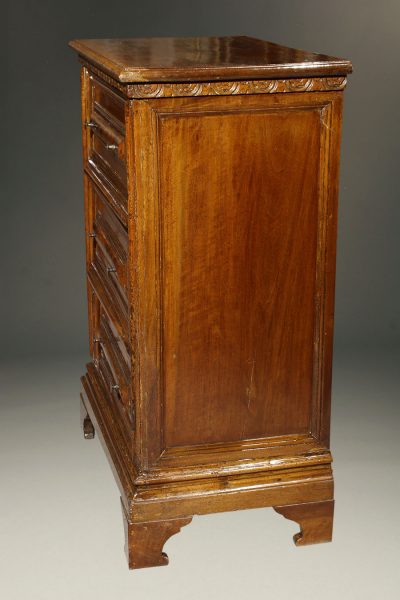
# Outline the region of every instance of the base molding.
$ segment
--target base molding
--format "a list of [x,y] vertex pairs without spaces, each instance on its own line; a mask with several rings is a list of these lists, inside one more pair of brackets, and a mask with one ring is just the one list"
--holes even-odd
[[320,502],[333,499],[333,477],[330,465],[316,467],[251,474],[244,476],[228,476],[222,479],[217,475],[212,479],[156,485],[138,486],[134,497],[125,507],[130,520],[134,522],[164,519],[173,519],[187,516],[246,509]]
[[92,437],[95,431],[103,447],[121,492],[126,542],[126,550],[130,568],[168,565],[168,558],[162,551],[164,543],[197,515],[254,508],[272,507],[284,517],[299,523],[301,532],[295,536],[296,546],[330,541],[332,537],[333,507],[333,478],[330,452],[326,456],[326,463],[321,462],[321,455],[316,462],[300,466],[283,468],[278,460],[280,468],[228,474],[216,471],[213,476],[190,479],[150,482],[139,473],[135,465],[130,461],[126,446],[112,414],[104,388],[94,366],[91,362],[87,367],[89,372],[82,378],[81,411],[82,421],[85,437]]

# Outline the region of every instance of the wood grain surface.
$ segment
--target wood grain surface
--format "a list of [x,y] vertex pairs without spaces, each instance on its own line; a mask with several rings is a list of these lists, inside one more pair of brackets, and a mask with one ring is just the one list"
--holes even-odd
[[175,81],[207,81],[225,79],[237,80],[248,78],[266,78],[285,75],[290,77],[344,75],[351,72],[351,64],[348,60],[291,48],[270,42],[246,36],[232,36],[230,37],[154,38],[92,39],[74,40],[69,43],[81,56],[98,66],[120,82]]
[[222,113],[225,103],[216,102],[203,113],[183,112],[160,117],[159,138],[161,159],[160,202],[162,207],[163,271],[163,348],[166,422],[165,443],[167,447],[309,432],[312,396],[317,239],[320,136],[321,110],[312,106],[288,110],[270,107],[262,98],[250,111],[242,107]]

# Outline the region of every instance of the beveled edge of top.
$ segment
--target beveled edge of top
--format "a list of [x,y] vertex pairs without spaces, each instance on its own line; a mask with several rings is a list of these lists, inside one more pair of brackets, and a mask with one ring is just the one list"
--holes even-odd
[[[259,39],[246,36],[231,36],[233,37],[161,38],[144,38],[73,40],[68,44],[83,58],[99,67],[121,83],[173,82],[284,78],[297,77],[344,76],[352,72],[352,63],[348,60],[295,49]],[[173,52],[161,54],[157,57],[156,45],[163,46]],[[199,55],[198,47],[192,60],[189,53],[199,45],[203,45],[203,56]],[[220,52],[215,52],[216,47]]]

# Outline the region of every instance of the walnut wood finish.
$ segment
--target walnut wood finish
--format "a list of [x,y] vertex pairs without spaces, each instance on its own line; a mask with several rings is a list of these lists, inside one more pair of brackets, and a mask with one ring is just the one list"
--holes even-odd
[[82,380],[83,426],[87,438],[96,432],[105,450],[121,492],[130,568],[168,564],[162,548],[166,540],[191,520],[192,515],[269,506],[301,525],[297,545],[329,540],[331,536],[333,513],[333,482],[329,444],[330,400],[339,152],[343,91],[350,62],[288,49],[249,37],[179,40],[105,40],[72,42],[82,61],[82,121],[90,351],[92,359]]
[[270,42],[246,36],[229,37],[163,38],[104,39],[76,40],[69,43],[79,54],[108,73],[115,79],[122,82],[197,81],[256,79],[266,79],[277,76],[293,77],[343,75],[351,71],[351,63],[347,60],[286,47]]
[[329,501],[281,506],[275,506],[274,510],[286,518],[297,522],[300,526],[300,532],[294,535],[295,546],[299,546],[332,541],[332,536],[334,505],[334,500]]
[[[311,431],[315,305],[316,287],[316,268],[321,269],[317,240],[321,206],[305,199],[317,198],[320,181],[320,142],[325,152],[321,121],[326,118],[322,111],[336,109],[336,99],[327,103],[318,95],[311,101],[257,96],[250,98],[233,98],[172,101],[153,101],[149,106],[157,122],[159,151],[162,155],[159,177],[160,199],[162,206],[162,254],[165,258],[161,301],[163,314],[164,436],[165,448],[273,437],[288,434],[305,434]],[[202,173],[207,189],[194,184],[198,173]],[[210,162],[209,151],[218,146],[218,155]],[[197,148],[194,154],[186,153],[185,148]],[[285,187],[278,183],[285,172]]]
[[125,552],[127,556],[129,568],[132,569],[157,566],[164,566],[168,565],[169,561],[167,554],[163,551],[163,547],[166,542],[171,536],[176,534],[186,525],[192,521],[192,517],[168,520],[148,522],[134,523],[129,522],[126,512],[122,503],[122,508],[125,536]]

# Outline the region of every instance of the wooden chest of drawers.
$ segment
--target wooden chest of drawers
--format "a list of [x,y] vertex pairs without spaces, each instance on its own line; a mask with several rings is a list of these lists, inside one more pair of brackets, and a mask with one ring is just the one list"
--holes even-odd
[[82,418],[85,436],[99,435],[121,491],[128,560],[131,568],[168,564],[162,549],[165,541],[198,514],[267,506],[300,524],[297,545],[331,540],[333,513],[333,483],[329,435],[337,198],[342,96],[351,64],[345,60],[299,51],[247,37],[226,38],[85,40],[71,42],[82,62],[82,109],[90,353],[92,357],[82,381]]

